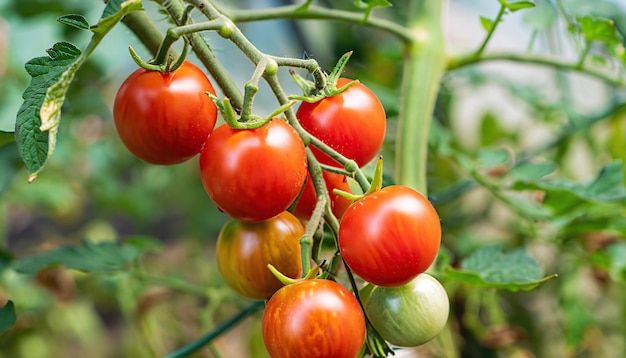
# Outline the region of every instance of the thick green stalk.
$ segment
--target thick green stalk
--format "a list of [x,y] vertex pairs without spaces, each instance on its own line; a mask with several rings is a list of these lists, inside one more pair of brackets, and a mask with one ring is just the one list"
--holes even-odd
[[444,69],[445,63],[444,42],[441,23],[444,0],[413,0],[409,6],[407,26],[412,35],[412,39],[406,46],[401,92],[396,149],[396,180],[398,184],[406,185],[425,194],[427,193],[426,170],[427,166],[428,136],[436,99]]

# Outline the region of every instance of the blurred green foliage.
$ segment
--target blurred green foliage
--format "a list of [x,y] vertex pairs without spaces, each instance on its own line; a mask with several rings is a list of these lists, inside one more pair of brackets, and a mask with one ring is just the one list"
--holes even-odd
[[[429,182],[431,194],[443,221],[444,243],[438,264],[468,275],[481,276],[480,255],[493,244],[515,254],[521,245],[543,267],[542,274],[529,265],[534,281],[555,273],[560,276],[529,292],[504,292],[442,277],[453,303],[451,319],[458,356],[469,357],[621,357],[626,350],[625,176],[626,170],[626,94],[623,87],[612,87],[554,69],[534,68],[539,74],[528,75],[528,68],[483,64],[447,73],[441,85],[430,142]],[[216,269],[213,253],[215,237],[227,217],[216,209],[204,193],[194,161],[171,167],[149,166],[131,156],[116,137],[111,114],[112,99],[121,81],[135,68],[126,51],[127,46],[141,47],[125,26],[118,26],[76,76],[66,98],[56,151],[38,180],[29,185],[15,146],[0,139],[0,303],[13,302],[18,319],[14,328],[0,335],[0,357],[159,357],[198,337],[237,312],[248,303],[225,286]],[[386,158],[393,158],[399,80],[402,74],[402,48],[395,38],[374,29],[352,25],[316,23],[311,27],[290,23],[297,36],[279,45],[273,36],[260,39],[271,54],[273,46],[291,47],[293,55],[310,54],[327,69],[343,52],[355,51],[345,75],[362,80],[379,95],[388,113],[389,129],[383,151]],[[103,5],[98,1],[0,0],[0,131],[12,131],[21,95],[29,80],[22,65],[59,40],[86,43],[82,32],[54,21],[60,15],[78,12],[94,23]],[[528,36],[531,48],[558,55],[558,48],[571,46],[577,54],[585,41],[624,42],[626,11],[611,1],[537,1],[538,8],[511,14],[500,30],[517,35],[501,40],[522,42]],[[16,270],[10,265],[27,265],[21,260],[43,252],[58,254],[59,247],[79,247],[85,239],[97,247],[137,245],[146,252],[139,257],[131,255],[110,273],[77,267]],[[257,315],[197,354],[201,356],[265,357]],[[623,53],[607,58],[608,47],[599,42],[589,49],[599,65],[608,70]],[[459,1],[451,1],[461,22],[481,28],[481,19]],[[379,9],[373,14],[401,21],[406,4],[395,2],[392,8]],[[497,1],[481,1],[475,6],[486,20],[499,11]],[[439,338],[420,349],[427,354],[440,357],[446,340]],[[245,81],[247,68],[233,60],[231,71]],[[353,1],[340,1],[332,6],[351,9]],[[497,274],[503,260],[485,268]],[[386,172],[393,173],[393,160],[386,160]],[[614,31],[607,35],[608,18],[614,22]],[[229,52],[219,44],[218,53],[226,58]],[[167,25],[161,15],[154,17],[164,29]],[[229,6],[249,7],[242,0]],[[484,32],[471,39],[478,45]],[[158,12],[146,2],[150,15]],[[90,253],[78,260],[84,264]]]

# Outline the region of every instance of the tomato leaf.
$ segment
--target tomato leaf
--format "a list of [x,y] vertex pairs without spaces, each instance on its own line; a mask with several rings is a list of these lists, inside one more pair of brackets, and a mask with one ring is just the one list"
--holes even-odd
[[480,16],[480,21],[483,28],[488,32],[490,32],[493,28],[494,24],[492,20],[486,17],[482,16]]
[[150,247],[148,245],[128,243],[122,244],[114,242],[107,242],[95,243],[88,240],[83,240],[83,245],[66,245],[44,252],[25,257],[15,260],[11,266],[12,269],[18,272],[32,275],[44,268],[58,265],[62,265],[66,268],[87,272],[108,272],[124,270],[127,264],[136,259]]
[[141,10],[143,9],[141,0],[110,0],[107,4],[97,25],[94,26],[90,29],[97,34],[105,34],[112,28],[125,16],[134,11]]
[[587,16],[585,16],[580,19],[580,24],[583,37],[589,42],[594,41],[603,42],[609,44],[617,44],[623,42],[616,30],[614,21],[610,19]]
[[626,200],[626,189],[624,185],[622,166],[620,162],[612,162],[601,170],[596,178],[588,183],[577,183],[567,180],[561,178],[557,179],[544,179],[524,181],[517,181],[512,187],[517,190],[540,190],[545,191],[547,195],[555,195],[559,193],[567,194],[586,201],[595,202],[609,202]]
[[72,44],[65,42],[59,42],[47,51],[49,56],[36,58],[27,62],[25,66],[28,73],[32,78],[30,83],[23,94],[24,101],[17,114],[16,131],[16,138],[21,155],[30,173],[35,174],[42,168],[46,160],[53,150],[55,145],[61,106],[75,70],[70,69],[82,52]]
[[518,1],[516,2],[506,2],[505,6],[509,11],[513,12],[524,9],[536,7],[534,3],[530,1]]
[[4,307],[0,308],[0,334],[5,332],[12,328],[15,324],[17,319],[15,311],[13,302],[9,300]]
[[516,181],[528,182],[538,180],[548,175],[554,171],[557,167],[552,163],[524,163],[517,166],[511,169],[508,174],[510,177]]
[[[53,152],[55,147],[61,112],[61,108],[65,100],[65,96],[76,72],[87,59],[107,32],[125,15],[132,11],[141,9],[141,0],[111,0],[107,5],[99,22],[92,30],[94,34],[84,53],[74,45],[67,42],[61,42],[54,44],[52,48],[47,50],[48,56],[38,57],[27,62],[25,66],[26,70],[31,77],[31,81],[23,94],[24,101],[17,114],[16,129],[16,139],[20,153],[30,175],[28,181],[33,181]],[[78,26],[81,21],[72,15],[68,17],[61,17],[64,24],[69,21]]]
[[62,23],[82,30],[89,30],[90,26],[86,19],[81,15],[77,14],[68,14],[57,18],[57,22],[58,21]]
[[530,290],[558,275],[554,275],[543,277],[542,270],[538,263],[527,254],[525,248],[521,248],[504,254],[500,245],[488,245],[478,250],[461,262],[460,270],[448,266],[443,273],[450,279],[457,280],[472,285],[480,287],[505,289],[513,291],[522,290]]
[[510,158],[509,152],[504,149],[495,149],[483,148],[478,153],[478,163],[481,168],[492,168],[500,166],[505,164],[509,162]]
[[393,5],[387,0],[357,0],[353,2],[355,6],[361,9],[365,9],[370,10],[379,7],[390,7]]

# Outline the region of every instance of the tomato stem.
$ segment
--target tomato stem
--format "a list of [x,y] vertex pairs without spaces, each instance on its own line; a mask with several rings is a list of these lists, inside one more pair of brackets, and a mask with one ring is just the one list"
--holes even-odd
[[[229,98],[235,108],[241,108],[243,102],[243,98],[241,93],[228,72],[217,58],[211,48],[201,34],[197,33],[190,33],[186,35],[193,50],[222,90],[225,96]],[[158,4],[162,6],[169,15],[175,22],[182,18],[185,9],[180,1],[155,0]],[[191,4],[196,7],[198,4]],[[177,25],[183,25],[178,22]]]
[[395,177],[397,183],[411,187],[425,195],[427,191],[426,173],[429,131],[441,78],[443,74],[445,60],[444,43],[441,20],[444,2],[440,0],[421,0],[411,2],[409,6],[407,26],[411,33],[411,40],[407,46],[403,74],[397,132],[396,152]]
[[264,301],[256,301],[245,308],[238,313],[203,336],[192,342],[167,355],[166,358],[180,358],[185,357],[203,347],[222,335],[234,327],[246,318],[251,315],[264,306]]
[[310,219],[306,227],[305,234],[300,238],[302,269],[303,275],[310,271],[311,267],[312,253],[311,248],[313,241],[313,237],[322,223],[323,214],[326,209],[328,201],[326,195],[319,195],[318,199]]
[[506,11],[506,5],[502,4],[496,17],[492,24],[492,25],[487,34],[485,38],[478,49],[474,54],[475,57],[480,57],[484,51],[494,32],[498,25],[501,21]]
[[354,275],[349,267],[342,258],[343,263],[354,295],[359,303],[366,321],[367,337],[366,344],[371,353],[376,357],[386,357],[392,350],[372,325],[366,313],[364,305],[360,297],[359,290]]

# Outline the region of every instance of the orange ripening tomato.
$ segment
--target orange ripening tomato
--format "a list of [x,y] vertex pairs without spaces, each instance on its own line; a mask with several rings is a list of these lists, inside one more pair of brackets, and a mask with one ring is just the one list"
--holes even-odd
[[291,278],[300,278],[302,274],[300,239],[305,233],[305,229],[299,220],[289,212],[284,212],[268,220],[252,223],[231,220],[224,225],[218,237],[216,249],[217,262],[219,270],[227,284],[234,290],[243,296],[253,299],[264,299],[268,298],[284,285],[271,273],[267,266],[271,264],[280,272]]
[[365,318],[358,300],[345,288],[334,281],[323,279],[311,279],[297,282],[286,286],[277,291],[268,302],[262,320],[262,332],[265,345],[272,358],[289,358],[293,357],[304,358],[353,358],[358,355],[363,345],[365,337]]

